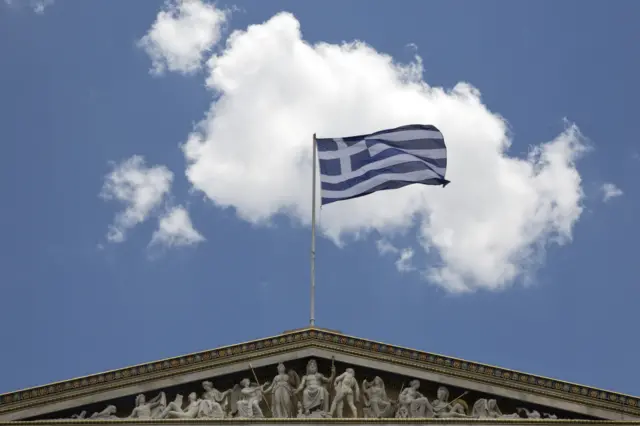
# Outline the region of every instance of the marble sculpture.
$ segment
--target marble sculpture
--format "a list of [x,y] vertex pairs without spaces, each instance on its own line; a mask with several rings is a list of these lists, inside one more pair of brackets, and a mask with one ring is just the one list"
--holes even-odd
[[135,396],[135,406],[128,417],[116,417],[117,407],[112,404],[88,417],[86,411],[72,415],[70,419],[120,420],[125,419],[193,419],[258,418],[266,417],[262,408],[268,408],[274,418],[343,418],[345,404],[349,409],[351,417],[378,418],[480,418],[501,419],[540,418],[557,419],[556,415],[518,407],[517,413],[503,414],[494,399],[479,398],[470,409],[463,397],[469,392],[466,392],[451,401],[449,390],[443,386],[438,387],[435,397],[431,399],[420,392],[420,381],[416,379],[401,387],[397,400],[393,400],[387,395],[384,381],[378,376],[358,383],[354,369],[350,367],[336,377],[336,368],[332,365],[329,377],[319,373],[316,359],[310,359],[307,365],[305,374],[300,378],[294,370],[287,370],[284,364],[278,364],[276,374],[272,382],[256,383],[245,377],[231,389],[219,392],[210,380],[201,383],[204,390],[200,398],[195,392],[188,394],[186,403],[180,393],[169,403],[164,391],[147,401],[145,394]]

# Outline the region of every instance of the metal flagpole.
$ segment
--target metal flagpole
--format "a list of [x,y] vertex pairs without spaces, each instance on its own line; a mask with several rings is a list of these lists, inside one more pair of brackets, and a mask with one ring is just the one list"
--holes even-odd
[[310,295],[310,326],[315,326],[315,251],[316,217],[316,165],[317,161],[316,144],[316,135],[314,132],[313,137],[313,144],[312,148],[313,150],[312,159],[313,163],[312,170],[312,208],[311,225],[312,229],[311,240],[311,260],[310,264],[311,268]]

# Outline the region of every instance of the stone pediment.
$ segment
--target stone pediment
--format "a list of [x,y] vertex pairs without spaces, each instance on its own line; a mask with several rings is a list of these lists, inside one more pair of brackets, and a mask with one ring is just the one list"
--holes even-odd
[[199,419],[224,422],[230,419],[314,418],[318,421],[335,417],[379,419],[427,418],[458,422],[479,421],[545,419],[549,421],[576,420],[588,421],[613,420],[629,422],[640,420],[639,398],[477,363],[366,340],[323,329],[305,328],[277,336],[126,368],[6,394],[0,396],[0,421],[48,421],[58,419],[74,422],[91,419],[104,421],[126,419],[132,422],[151,419],[166,422],[176,419]]

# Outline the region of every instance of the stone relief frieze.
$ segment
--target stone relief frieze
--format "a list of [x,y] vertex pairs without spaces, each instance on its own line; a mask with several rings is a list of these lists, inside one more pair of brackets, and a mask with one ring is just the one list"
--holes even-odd
[[493,419],[557,419],[557,415],[545,413],[523,407],[517,408],[515,413],[502,413],[496,399],[478,398],[471,407],[465,399],[469,392],[464,392],[452,399],[448,387],[439,386],[434,396],[427,396],[420,391],[420,381],[416,379],[410,381],[406,387],[403,383],[396,399],[388,397],[384,380],[380,377],[365,378],[359,383],[354,368],[348,367],[336,377],[336,369],[332,362],[330,373],[326,375],[319,371],[316,359],[310,359],[301,378],[292,368],[288,370],[283,363],[278,364],[272,381],[260,384],[253,370],[249,365],[254,380],[244,378],[230,389],[222,391],[216,389],[212,381],[201,382],[203,391],[200,396],[195,392],[188,393],[186,400],[179,392],[170,402],[163,390],[149,400],[143,393],[135,396],[135,405],[128,417],[117,417],[118,408],[114,405],[108,405],[102,411],[93,413],[88,418],[85,410],[65,420],[181,419],[265,418],[265,407],[272,418],[342,418],[346,416],[356,418],[462,418]]

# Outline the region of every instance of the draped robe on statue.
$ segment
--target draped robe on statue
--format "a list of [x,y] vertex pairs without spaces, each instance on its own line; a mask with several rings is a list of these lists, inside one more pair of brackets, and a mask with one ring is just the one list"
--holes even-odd
[[204,393],[200,405],[198,413],[198,418],[225,418],[226,397],[226,393],[221,392],[214,388],[212,388]]

